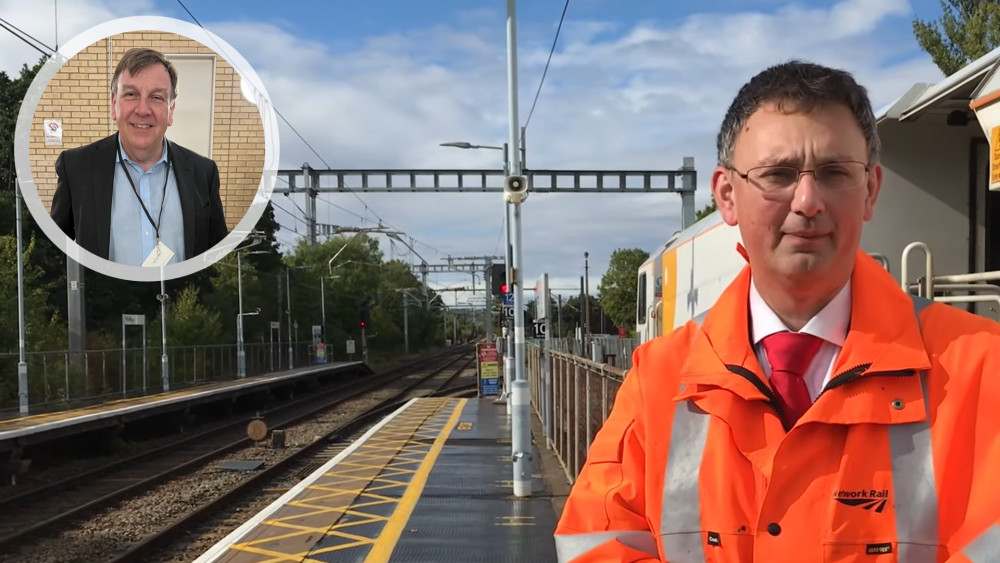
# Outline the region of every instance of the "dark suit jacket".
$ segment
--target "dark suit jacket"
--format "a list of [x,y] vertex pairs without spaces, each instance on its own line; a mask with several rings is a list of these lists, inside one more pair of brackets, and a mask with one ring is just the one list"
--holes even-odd
[[[117,133],[91,144],[63,151],[56,160],[57,186],[52,202],[50,216],[69,238],[88,251],[105,259],[109,258],[112,197],[118,140]],[[184,222],[185,260],[201,254],[222,240],[228,233],[220,196],[219,170],[215,162],[179,145],[168,141]]]

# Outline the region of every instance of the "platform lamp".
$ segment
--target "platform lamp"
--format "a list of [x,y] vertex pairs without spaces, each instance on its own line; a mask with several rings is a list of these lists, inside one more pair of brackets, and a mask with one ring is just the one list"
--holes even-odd
[[[243,306],[242,283],[242,255],[250,248],[259,244],[263,241],[263,233],[254,230],[251,234],[251,240],[249,244],[236,250],[238,271],[238,303],[237,326],[237,378],[246,378],[245,352],[244,348],[243,325]],[[271,251],[257,251],[249,252],[249,254],[265,254]],[[247,315],[255,315],[260,313],[259,307],[256,313],[247,313]]]

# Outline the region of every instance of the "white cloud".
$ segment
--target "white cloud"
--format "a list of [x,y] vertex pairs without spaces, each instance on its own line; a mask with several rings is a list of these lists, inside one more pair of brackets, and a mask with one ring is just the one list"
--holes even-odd
[[[597,169],[678,169],[684,156],[695,156],[699,179],[696,201],[699,208],[709,201],[708,181],[715,161],[715,136],[723,114],[739,87],[761,68],[795,56],[848,69],[868,86],[876,108],[893,99],[915,82],[938,80],[940,73],[905,31],[912,10],[906,0],[845,0],[829,7],[815,8],[786,3],[766,13],[747,11],[694,15],[668,24],[573,20],[572,6],[527,133],[530,168]],[[330,46],[304,39],[277,13],[203,24],[238,49],[255,67],[277,108],[333,168],[501,168],[499,151],[439,148],[445,140],[500,145],[507,139],[507,79],[504,19],[501,11],[479,9],[460,14],[461,25],[441,25],[406,33],[389,31],[348,46],[341,40]],[[675,195],[552,195],[534,194],[524,207],[525,278],[534,281],[543,271],[573,287],[583,271],[583,251],[591,252],[591,289],[595,292],[611,251],[620,247],[656,248],[679,228],[680,198]],[[455,256],[504,253],[498,242],[503,211],[499,194],[361,194],[381,218],[443,252],[439,255],[425,247],[417,249],[430,261]],[[555,27],[531,22],[519,36],[520,121],[526,121]],[[148,2],[115,3],[90,0],[60,7],[60,34],[71,34],[108,17],[150,12]],[[50,37],[51,21],[24,3],[0,0],[0,14],[42,37]],[[325,166],[285,124],[281,124],[282,167]],[[9,35],[0,35],[0,67],[9,70],[36,58]],[[320,201],[319,221],[356,226],[359,220]],[[332,193],[323,197],[368,218],[373,217],[353,195]],[[434,276],[444,283],[462,277]],[[286,209],[296,209],[290,202],[278,200]]]

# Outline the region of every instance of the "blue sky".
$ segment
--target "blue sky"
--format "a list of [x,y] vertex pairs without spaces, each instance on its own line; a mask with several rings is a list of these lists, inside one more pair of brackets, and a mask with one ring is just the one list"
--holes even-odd
[[[714,136],[729,101],[743,82],[766,66],[795,56],[846,68],[869,87],[876,108],[890,102],[916,82],[936,82],[942,76],[912,38],[912,18],[935,19],[941,10],[937,0],[747,1],[571,0],[557,49],[527,133],[529,167],[564,169],[676,169],[684,156],[694,156],[699,175],[697,200],[699,207],[710,201],[708,181],[714,162]],[[230,43],[254,66],[276,107],[332,167],[467,168],[500,167],[499,152],[441,148],[439,142],[463,140],[483,144],[503,144],[508,131],[504,0],[341,1],[305,2],[183,0],[200,23]],[[583,272],[583,251],[590,252],[591,287],[595,289],[614,248],[639,247],[651,252],[679,228],[679,197],[672,195],[533,195],[524,206],[525,278],[532,281],[546,271],[558,286],[576,287]],[[378,216],[418,241],[417,251],[432,264],[453,256],[501,254],[501,203],[498,195],[362,194],[365,204],[349,194],[329,194],[319,204],[319,222],[370,227]],[[522,0],[517,8],[521,125],[525,123],[563,6],[563,0]],[[175,0],[65,0],[59,3],[59,42],[105,20],[133,15],[158,15],[192,21]],[[46,43],[54,44],[53,0],[0,0],[0,16]],[[323,166],[317,157],[281,122],[281,167]],[[12,73],[37,55],[6,32],[0,32],[0,69]],[[294,203],[276,195],[282,225],[281,242],[293,245],[305,229]],[[440,275],[432,278],[433,286],[468,285],[469,277]],[[385,240],[386,255],[401,256],[406,250]]]

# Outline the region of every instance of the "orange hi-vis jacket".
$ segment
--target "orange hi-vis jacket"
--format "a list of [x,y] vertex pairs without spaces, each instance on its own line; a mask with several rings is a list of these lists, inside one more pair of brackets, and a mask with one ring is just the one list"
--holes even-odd
[[631,369],[618,392],[612,411],[590,446],[587,460],[571,490],[555,533],[559,562],[665,562],[674,563],[715,562],[875,563],[1000,562],[1000,324],[947,305],[908,296],[874,260],[859,251],[852,279],[853,302],[849,333],[834,366],[832,379],[807,413],[788,431],[782,425],[772,391],[750,344],[748,314],[749,266],[734,280],[700,324],[693,321],[636,349]]

